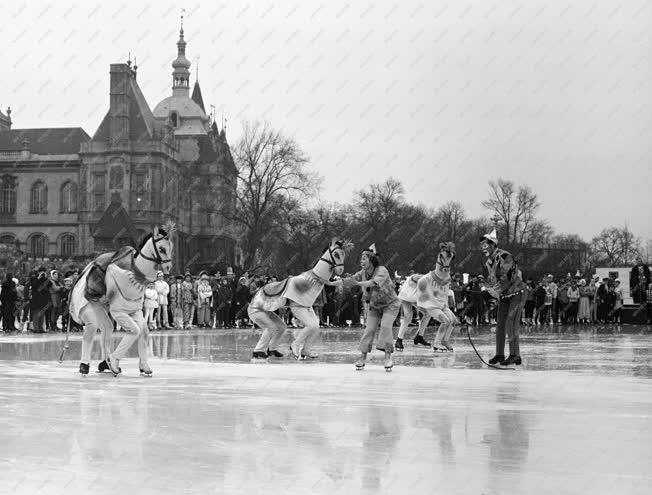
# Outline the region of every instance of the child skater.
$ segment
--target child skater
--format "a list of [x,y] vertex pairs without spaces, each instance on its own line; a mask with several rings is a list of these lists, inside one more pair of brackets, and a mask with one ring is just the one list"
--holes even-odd
[[373,243],[369,248],[364,250],[361,255],[360,264],[362,269],[351,277],[343,279],[342,283],[348,287],[356,285],[361,287],[364,291],[364,298],[368,305],[368,312],[366,320],[366,326],[359,344],[361,355],[355,364],[357,370],[362,370],[366,363],[367,354],[372,350],[374,339],[378,334],[377,349],[385,352],[384,366],[386,371],[391,371],[393,367],[392,354],[394,346],[392,328],[400,308],[400,303],[397,297],[391,277],[386,267],[380,265],[378,254]]
[[454,351],[449,341],[453,325],[460,322],[449,307],[450,273],[450,265],[455,255],[455,245],[451,242],[440,243],[440,250],[434,270],[420,278],[417,284],[417,306],[424,314],[420,327],[427,324],[431,317],[440,322],[433,346],[435,352]]

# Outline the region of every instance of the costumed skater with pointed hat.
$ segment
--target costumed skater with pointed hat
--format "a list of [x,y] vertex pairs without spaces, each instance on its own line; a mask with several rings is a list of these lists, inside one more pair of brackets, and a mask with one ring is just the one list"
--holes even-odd
[[424,317],[421,321],[419,331],[424,331],[430,319],[433,318],[440,322],[433,346],[435,352],[453,351],[450,341],[453,325],[460,322],[448,306],[448,296],[450,289],[450,266],[455,254],[455,245],[451,242],[440,243],[440,250],[434,270],[420,278],[417,284],[417,307],[424,313]]
[[[498,242],[496,228],[490,234],[486,234],[480,238],[481,249],[487,258],[485,265],[487,272],[487,292],[498,301],[496,336],[496,355],[488,362],[492,365],[498,363],[502,365],[521,364],[519,337],[520,322],[521,314],[527,299],[529,289],[522,279],[522,274],[514,257],[508,251],[498,248]],[[509,343],[509,356],[505,358],[504,351],[506,333]]]
[[384,366],[386,371],[391,371],[393,367],[392,354],[394,348],[392,328],[400,308],[400,303],[395,291],[393,282],[389,272],[386,267],[380,265],[379,257],[374,243],[361,253],[360,264],[362,269],[351,277],[343,279],[342,283],[346,286],[352,286],[357,285],[364,289],[364,299],[368,304],[368,312],[366,320],[366,326],[360,341],[359,348],[361,355],[355,364],[357,370],[362,370],[365,366],[368,353],[371,352],[374,340],[377,335],[377,349],[385,352]]

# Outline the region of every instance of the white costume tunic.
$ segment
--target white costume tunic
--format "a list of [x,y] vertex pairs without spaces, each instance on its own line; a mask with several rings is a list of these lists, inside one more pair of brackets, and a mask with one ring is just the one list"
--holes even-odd
[[398,298],[403,302],[407,302],[413,304],[417,304],[417,284],[422,275],[418,274],[413,274],[407,278],[401,287],[398,294]]
[[450,282],[443,284],[437,282],[431,273],[430,273],[420,278],[417,284],[417,306],[426,310],[432,310],[439,309],[441,310],[448,309],[448,296],[450,288]]

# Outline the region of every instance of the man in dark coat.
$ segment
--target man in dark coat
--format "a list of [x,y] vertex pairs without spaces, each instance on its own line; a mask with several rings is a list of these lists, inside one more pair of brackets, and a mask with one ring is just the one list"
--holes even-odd
[[639,256],[636,261],[636,266],[634,266],[630,273],[630,293],[634,300],[634,304],[642,304],[646,302],[646,290],[652,280],[649,267],[643,263],[642,259]]
[[2,284],[0,291],[0,295],[2,326],[5,333],[19,331],[15,326],[15,312],[17,296],[16,286],[11,273],[7,273],[5,281]]

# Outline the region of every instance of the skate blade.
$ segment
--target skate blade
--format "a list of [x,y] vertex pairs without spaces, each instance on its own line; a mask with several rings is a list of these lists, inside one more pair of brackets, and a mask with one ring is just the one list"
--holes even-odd
[[264,364],[268,363],[268,358],[263,359],[261,358],[252,358],[251,361],[252,364]]
[[150,378],[152,378],[152,373],[149,374],[141,372],[140,375],[140,376]]
[[356,366],[356,371],[362,371],[366,368],[363,366]]
[[385,367],[385,371],[388,372],[392,372],[393,368],[394,367]]

